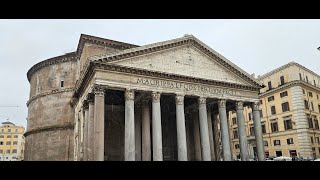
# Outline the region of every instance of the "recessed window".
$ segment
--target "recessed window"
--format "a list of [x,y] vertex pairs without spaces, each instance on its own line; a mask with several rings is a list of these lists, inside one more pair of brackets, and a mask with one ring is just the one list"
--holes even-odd
[[5,145],[11,145],[11,142],[9,141],[5,143],[7,144]]
[[3,141],[0,141],[0,145],[3,145]]
[[273,101],[274,100],[274,96],[270,96],[269,98],[268,96],[268,102]]
[[7,138],[11,138],[13,136],[9,135],[8,134]]
[[284,124],[285,130],[293,129],[292,128],[292,123],[291,119],[286,119],[288,120],[284,120]]
[[263,102],[262,100],[258,101],[260,102],[260,105],[264,103]]
[[311,143],[312,145],[314,142],[313,137],[310,137]]
[[235,117],[232,118],[233,125],[236,125],[237,123],[237,118]]
[[294,144],[293,139],[294,138],[289,138],[288,140],[287,138],[287,143],[288,145],[293,144]]
[[280,145],[281,145],[281,144],[280,140],[274,140],[274,144],[275,146]]
[[313,102],[310,102],[311,108],[313,112],[314,110]]
[[288,95],[287,91],[283,91],[285,92],[281,92],[280,95],[281,98],[287,96],[288,96]]
[[64,87],[64,82],[65,81],[61,80],[60,85],[62,87]]
[[288,102],[284,102],[286,103],[282,103],[282,110],[283,112],[290,111],[289,104]]
[[315,129],[319,129],[319,124],[317,119],[315,117],[314,121]]
[[266,133],[266,128],[265,124],[263,124],[261,125],[262,129],[262,133]]
[[6,154],[10,154],[10,149],[7,149],[6,152]]
[[315,139],[317,144],[318,143],[319,144],[320,143],[319,138],[320,137],[316,137]]
[[284,83],[284,76],[281,76],[280,79],[280,85],[284,85],[285,81]]
[[316,86],[316,81],[314,79],[314,86]]
[[[260,117],[263,117],[263,113],[261,109],[260,111],[259,109]],[[319,111],[320,113],[320,110]]]
[[250,135],[253,136],[255,135],[254,131],[254,127],[252,125],[250,128]]
[[300,80],[302,80],[302,76],[300,72],[299,75]]
[[14,135],[14,138],[18,138],[18,135]]
[[240,148],[239,144],[235,144],[235,149],[239,149]]
[[264,146],[268,147],[268,141],[264,141]]
[[249,121],[252,120],[252,113],[248,113]]
[[17,149],[13,149],[12,152],[13,153],[17,153]]
[[4,130],[4,129],[2,129],[1,131],[3,134]]
[[235,130],[233,130],[234,139],[238,139],[238,132],[235,128]]
[[275,106],[271,106],[271,113],[272,115],[276,114],[276,111]]
[[308,76],[306,76],[306,81],[308,84]]
[[276,122],[272,122],[271,124],[271,128],[272,132],[277,132],[278,130],[278,123]]
[[268,83],[268,87],[270,91],[272,89],[272,85],[270,80]]
[[305,94],[305,90],[303,88],[302,90],[303,94]]
[[309,94],[309,97],[313,97],[313,96],[312,92],[307,93]]
[[0,135],[0,138],[4,138],[4,136],[2,135]]
[[15,129],[15,132],[18,132],[18,129]]
[[8,132],[11,132],[11,129],[8,129]]
[[307,100],[304,100],[305,108],[305,109],[309,109],[309,105]]
[[311,117],[307,117],[308,121],[309,128],[313,128],[313,124],[312,119]]
[[14,140],[13,145],[17,145],[17,141],[15,141]]

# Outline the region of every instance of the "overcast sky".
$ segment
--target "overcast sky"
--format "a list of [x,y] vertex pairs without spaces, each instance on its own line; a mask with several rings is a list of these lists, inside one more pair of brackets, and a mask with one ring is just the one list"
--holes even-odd
[[[76,50],[79,39],[81,33],[124,42],[140,45],[144,45],[176,38],[181,37],[185,34],[192,34],[218,52],[250,74],[262,75],[291,61],[295,61],[317,73],[320,74],[320,53],[317,49],[320,45],[320,20],[198,20],[124,20],[120,19],[114,20],[65,20],[0,20],[0,114],[0,122],[6,121],[7,117],[12,122],[18,125],[27,126],[26,118],[28,113],[26,103],[29,98],[29,83],[27,79],[26,73],[34,64],[52,57],[61,55]],[[17,107],[2,107],[4,106],[19,106]]]

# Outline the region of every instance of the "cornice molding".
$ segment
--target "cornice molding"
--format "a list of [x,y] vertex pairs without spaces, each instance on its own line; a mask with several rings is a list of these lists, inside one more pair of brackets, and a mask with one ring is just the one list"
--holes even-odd
[[258,80],[263,80],[265,78],[274,74],[291,66],[294,65],[299,66],[297,67],[301,68],[319,78],[320,78],[320,76],[314,72],[309,69],[308,69],[305,67],[295,62],[290,62],[286,64],[269,72],[263,75],[259,76]]
[[28,107],[30,103],[36,99],[40,98],[41,97],[50,95],[55,94],[66,92],[69,92],[74,91],[74,88],[67,88],[63,89],[55,89],[49,92],[43,92],[31,97],[27,102],[26,104]]
[[249,75],[242,72],[242,70],[239,70],[239,67],[234,67],[237,65],[232,64],[221,58],[219,54],[215,52],[210,48],[209,48],[202,43],[198,40],[192,36],[186,36],[186,37],[153,44],[148,45],[136,48],[134,48],[122,51],[120,53],[116,53],[102,57],[96,57],[88,58],[92,61],[105,62],[103,63],[111,62],[127,58],[135,57],[141,55],[155,52],[167,49],[184,45],[188,44],[193,46],[211,58],[215,60],[221,65],[229,70],[239,77],[243,79],[253,85],[262,87],[262,84]]
[[320,88],[314,86],[301,80],[296,80],[291,82],[290,82],[278,87],[263,93],[259,94],[259,96],[260,98],[266,96],[268,96],[275,93],[279,91],[282,91],[283,89],[291,87],[295,85],[303,85],[307,87],[311,88],[319,92],[320,92]]
[[84,46],[86,43],[93,44],[101,46],[113,48],[121,50],[137,47],[140,47],[137,45],[131,44],[107,39],[102,38],[88,35],[82,34],[81,34],[78,45],[76,53],[78,57],[80,57],[82,53]]
[[175,74],[156,71],[149,70],[130,67],[113,64],[91,61],[86,68],[80,79],[76,84],[75,93],[74,97],[76,98],[80,97],[84,89],[89,82],[90,78],[94,73],[94,71],[98,69],[101,70],[105,70],[117,72],[128,73],[138,75],[142,75],[154,77],[161,78],[176,80],[188,82],[198,83],[212,85],[237,89],[241,89],[253,91],[259,91],[260,87],[256,87],[227,82],[204,79],[187,76],[179,75]]
[[74,61],[77,60],[77,57],[75,52],[71,52],[64,55],[59,56],[48,59],[40,62],[31,67],[28,71],[27,74],[28,81],[30,82],[32,76],[35,72],[44,67],[50,66],[50,65],[62,63],[70,61]]
[[59,130],[69,129],[73,130],[74,129],[74,125],[71,123],[67,123],[69,124],[56,125],[48,126],[37,128],[30,130],[25,133],[24,134],[25,138],[26,137],[32,134],[48,131],[52,131]]

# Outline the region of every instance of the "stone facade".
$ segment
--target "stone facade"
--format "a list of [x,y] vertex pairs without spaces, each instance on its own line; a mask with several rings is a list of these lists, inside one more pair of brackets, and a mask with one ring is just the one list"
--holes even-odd
[[[86,35],[81,35],[76,53],[72,53],[72,60],[57,61],[57,59],[70,58],[71,54],[55,58],[55,63],[48,60],[41,63],[51,62],[44,65],[36,65],[28,71],[28,77],[31,87],[28,105],[29,111],[26,155],[28,160],[94,160],[98,161],[111,160],[125,160],[129,161],[150,160],[156,161],[169,160],[207,160],[231,160],[230,141],[227,123],[227,112],[232,109],[238,104],[245,105],[258,101],[258,92],[263,85],[257,80],[193,36],[189,35],[180,38],[139,47],[139,46]],[[61,88],[61,74],[69,86]],[[223,137],[218,137],[218,129],[222,129],[224,133]],[[223,157],[220,149],[220,140],[223,145]],[[243,147],[243,156],[247,155],[247,149]],[[218,119],[225,126],[219,126]],[[217,102],[224,101],[223,107]],[[244,143],[246,137],[242,134]],[[64,135],[61,140],[59,134]]]

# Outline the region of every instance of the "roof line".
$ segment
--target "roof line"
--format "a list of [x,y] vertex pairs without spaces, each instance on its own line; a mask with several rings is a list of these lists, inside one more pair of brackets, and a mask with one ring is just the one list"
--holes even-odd
[[311,70],[296,62],[292,61],[293,62],[290,62],[273,70],[269,72],[258,77],[259,80],[261,80],[280,71],[284,69],[293,65],[295,65],[316,76],[319,78],[320,78],[320,75],[317,74]]

